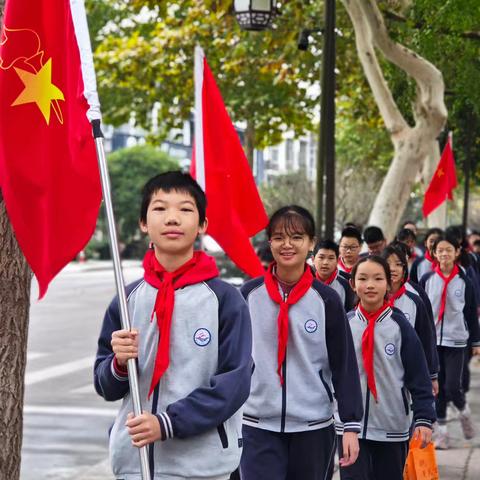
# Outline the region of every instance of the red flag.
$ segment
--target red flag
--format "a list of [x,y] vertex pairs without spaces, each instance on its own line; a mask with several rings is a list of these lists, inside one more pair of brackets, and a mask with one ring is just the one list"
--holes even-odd
[[0,40],[0,109],[2,116],[0,127],[0,186],[9,218],[20,246],[39,283],[40,297],[44,295],[51,280],[87,243],[94,231],[101,199],[101,189],[92,130],[86,113],[89,109],[90,119],[99,118],[99,105],[88,105],[86,98],[96,98],[93,68],[87,75],[83,60],[92,61],[83,2],[76,0],[7,0],[6,4],[3,29]]
[[455,166],[455,162],[451,142],[452,142],[450,134],[449,137],[436,170],[430,183],[425,193],[423,205],[423,216],[426,217],[448,199],[452,201],[453,197],[452,193],[457,185],[457,180]]
[[196,92],[195,119],[195,153],[192,162],[192,173],[206,193],[207,201],[208,234],[215,239],[234,263],[249,276],[258,276],[263,274],[264,270],[248,238],[255,235],[267,225],[268,218],[254,181],[253,176],[236,131],[228,115],[220,92],[201,48],[197,47],[195,51],[195,88]]

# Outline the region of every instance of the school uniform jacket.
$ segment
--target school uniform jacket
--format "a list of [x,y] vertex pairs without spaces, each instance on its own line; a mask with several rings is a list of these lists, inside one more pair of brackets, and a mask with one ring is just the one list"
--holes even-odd
[[444,283],[441,277],[434,271],[422,276],[421,283],[431,301],[433,313],[435,321],[437,338],[437,345],[441,346],[463,348],[467,346],[467,341],[470,339],[472,346],[480,346],[480,330],[476,310],[476,302],[474,290],[471,280],[467,276],[464,270],[460,268],[458,273],[450,282],[447,289],[447,294],[445,310],[443,321],[438,321],[441,298]]
[[[391,442],[407,441],[412,420],[410,405],[413,404],[413,418],[416,426],[425,426],[430,427],[436,418],[431,383],[422,346],[413,328],[405,317],[399,310],[388,307],[375,324],[374,340],[374,367],[378,401],[376,402],[367,385],[367,378],[363,365],[362,348],[362,337],[368,323],[361,312],[357,309],[348,313],[358,363],[363,366],[360,369],[360,376],[365,412],[362,420],[360,438],[374,441]],[[344,427],[343,422],[336,422],[336,432],[343,435]]]
[[343,276],[337,270],[337,274],[335,278],[328,286],[334,289],[340,297],[343,305],[346,312],[350,311],[353,308],[355,296],[353,292],[347,279]]
[[337,293],[317,280],[300,300],[289,308],[289,334],[283,370],[284,382],[282,387],[277,371],[278,328],[276,324],[280,306],[272,301],[265,287],[264,277],[248,281],[240,290],[247,301],[252,319],[254,368],[250,395],[245,405],[243,420],[245,425],[277,432],[300,432],[324,428],[333,423],[334,403],[334,389],[340,415],[349,431],[359,431],[363,411],[357,364],[350,331],[342,304]]
[[416,283],[409,279],[405,284],[407,291],[411,292],[417,295],[422,301],[425,307],[427,314],[431,320],[433,324],[435,324],[433,316],[433,312],[431,303],[429,298],[424,289],[420,284]]
[[[132,326],[139,330],[139,345],[138,362],[140,395],[143,410],[156,414],[165,440],[148,445],[152,479],[179,480],[193,477],[224,478],[238,466],[242,450],[241,422],[243,405],[249,394],[252,365],[251,356],[251,329],[249,313],[245,301],[234,287],[216,278],[176,290],[170,337],[170,365],[149,399],[147,399],[158,345],[158,329],[155,317],[151,322],[151,316],[158,290],[142,280],[127,287],[128,305]],[[113,471],[116,477],[126,480],[138,480],[140,476],[138,449],[132,446],[125,424],[128,413],[132,411],[128,380],[120,374],[113,361],[114,356],[110,344],[112,332],[121,329],[118,299],[115,298],[106,312],[99,340],[94,370],[95,390],[108,401],[123,400],[110,435],[110,453]]]
[[422,344],[427,364],[431,379],[437,379],[439,370],[439,363],[436,345],[436,329],[431,317],[428,314],[425,305],[419,296],[407,290],[405,293],[395,300],[394,307],[400,310],[415,330]]
[[409,275],[412,281],[416,283],[420,283],[420,279],[427,273],[431,272],[433,269],[433,264],[423,256],[421,257],[417,257],[414,261],[411,267]]

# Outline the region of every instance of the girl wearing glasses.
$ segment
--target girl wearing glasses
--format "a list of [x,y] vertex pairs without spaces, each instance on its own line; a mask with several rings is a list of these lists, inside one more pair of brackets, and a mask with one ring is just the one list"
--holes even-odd
[[243,425],[244,448],[241,464],[242,480],[294,479],[311,480],[324,480],[332,477],[335,446],[335,434],[333,424],[334,390],[340,416],[345,424],[341,465],[347,466],[354,463],[358,454],[358,433],[362,416],[362,402],[357,365],[350,331],[340,299],[334,291],[314,278],[306,259],[314,244],[315,226],[311,214],[303,208],[295,205],[283,207],[273,214],[266,230],[274,260],[264,276],[247,282],[242,288],[242,293],[247,301],[252,319],[254,368],[250,396],[244,408]]

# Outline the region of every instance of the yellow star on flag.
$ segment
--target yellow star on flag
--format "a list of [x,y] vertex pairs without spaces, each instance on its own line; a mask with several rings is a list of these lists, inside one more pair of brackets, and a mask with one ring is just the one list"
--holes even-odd
[[437,176],[440,178],[445,174],[442,168],[440,168],[437,173]]
[[15,70],[25,86],[24,90],[20,94],[12,104],[14,106],[31,103],[36,103],[44,117],[48,126],[50,119],[51,103],[55,100],[64,100],[64,96],[61,90],[52,83],[51,79],[52,63],[51,57],[36,74],[15,67]]

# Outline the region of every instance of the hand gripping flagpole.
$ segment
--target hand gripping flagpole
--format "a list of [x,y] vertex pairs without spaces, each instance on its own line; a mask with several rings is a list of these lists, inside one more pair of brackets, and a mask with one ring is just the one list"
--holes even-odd
[[[103,135],[100,125],[100,120],[93,120],[92,125],[101,179],[104,203],[107,217],[111,251],[114,267],[115,279],[120,308],[121,324],[123,329],[130,330],[131,326],[125,290],[125,285],[121,265],[118,244],[116,228],[112,204],[110,183],[104,148],[103,141]],[[129,383],[133,406],[134,415],[137,416],[142,413],[141,400],[139,391],[137,365],[135,359],[129,359],[127,363]],[[141,464],[142,480],[150,480],[151,478],[149,466],[148,451],[146,446],[140,448],[140,460]]]
[[[127,304],[124,279],[121,266],[115,222],[111,197],[111,190],[103,142],[103,134],[101,130],[101,122],[100,103],[98,97],[95,73],[84,0],[69,0],[73,23],[81,61],[82,74],[84,86],[84,95],[90,107],[86,114],[92,125],[101,179],[104,203],[107,217],[111,251],[113,262],[116,286],[119,301],[121,324],[123,329],[130,330],[131,326]],[[139,416],[142,412],[139,388],[137,367],[135,359],[129,359],[127,363],[130,392],[132,399],[134,416]],[[139,449],[141,468],[142,480],[151,480],[147,447],[145,446]]]

